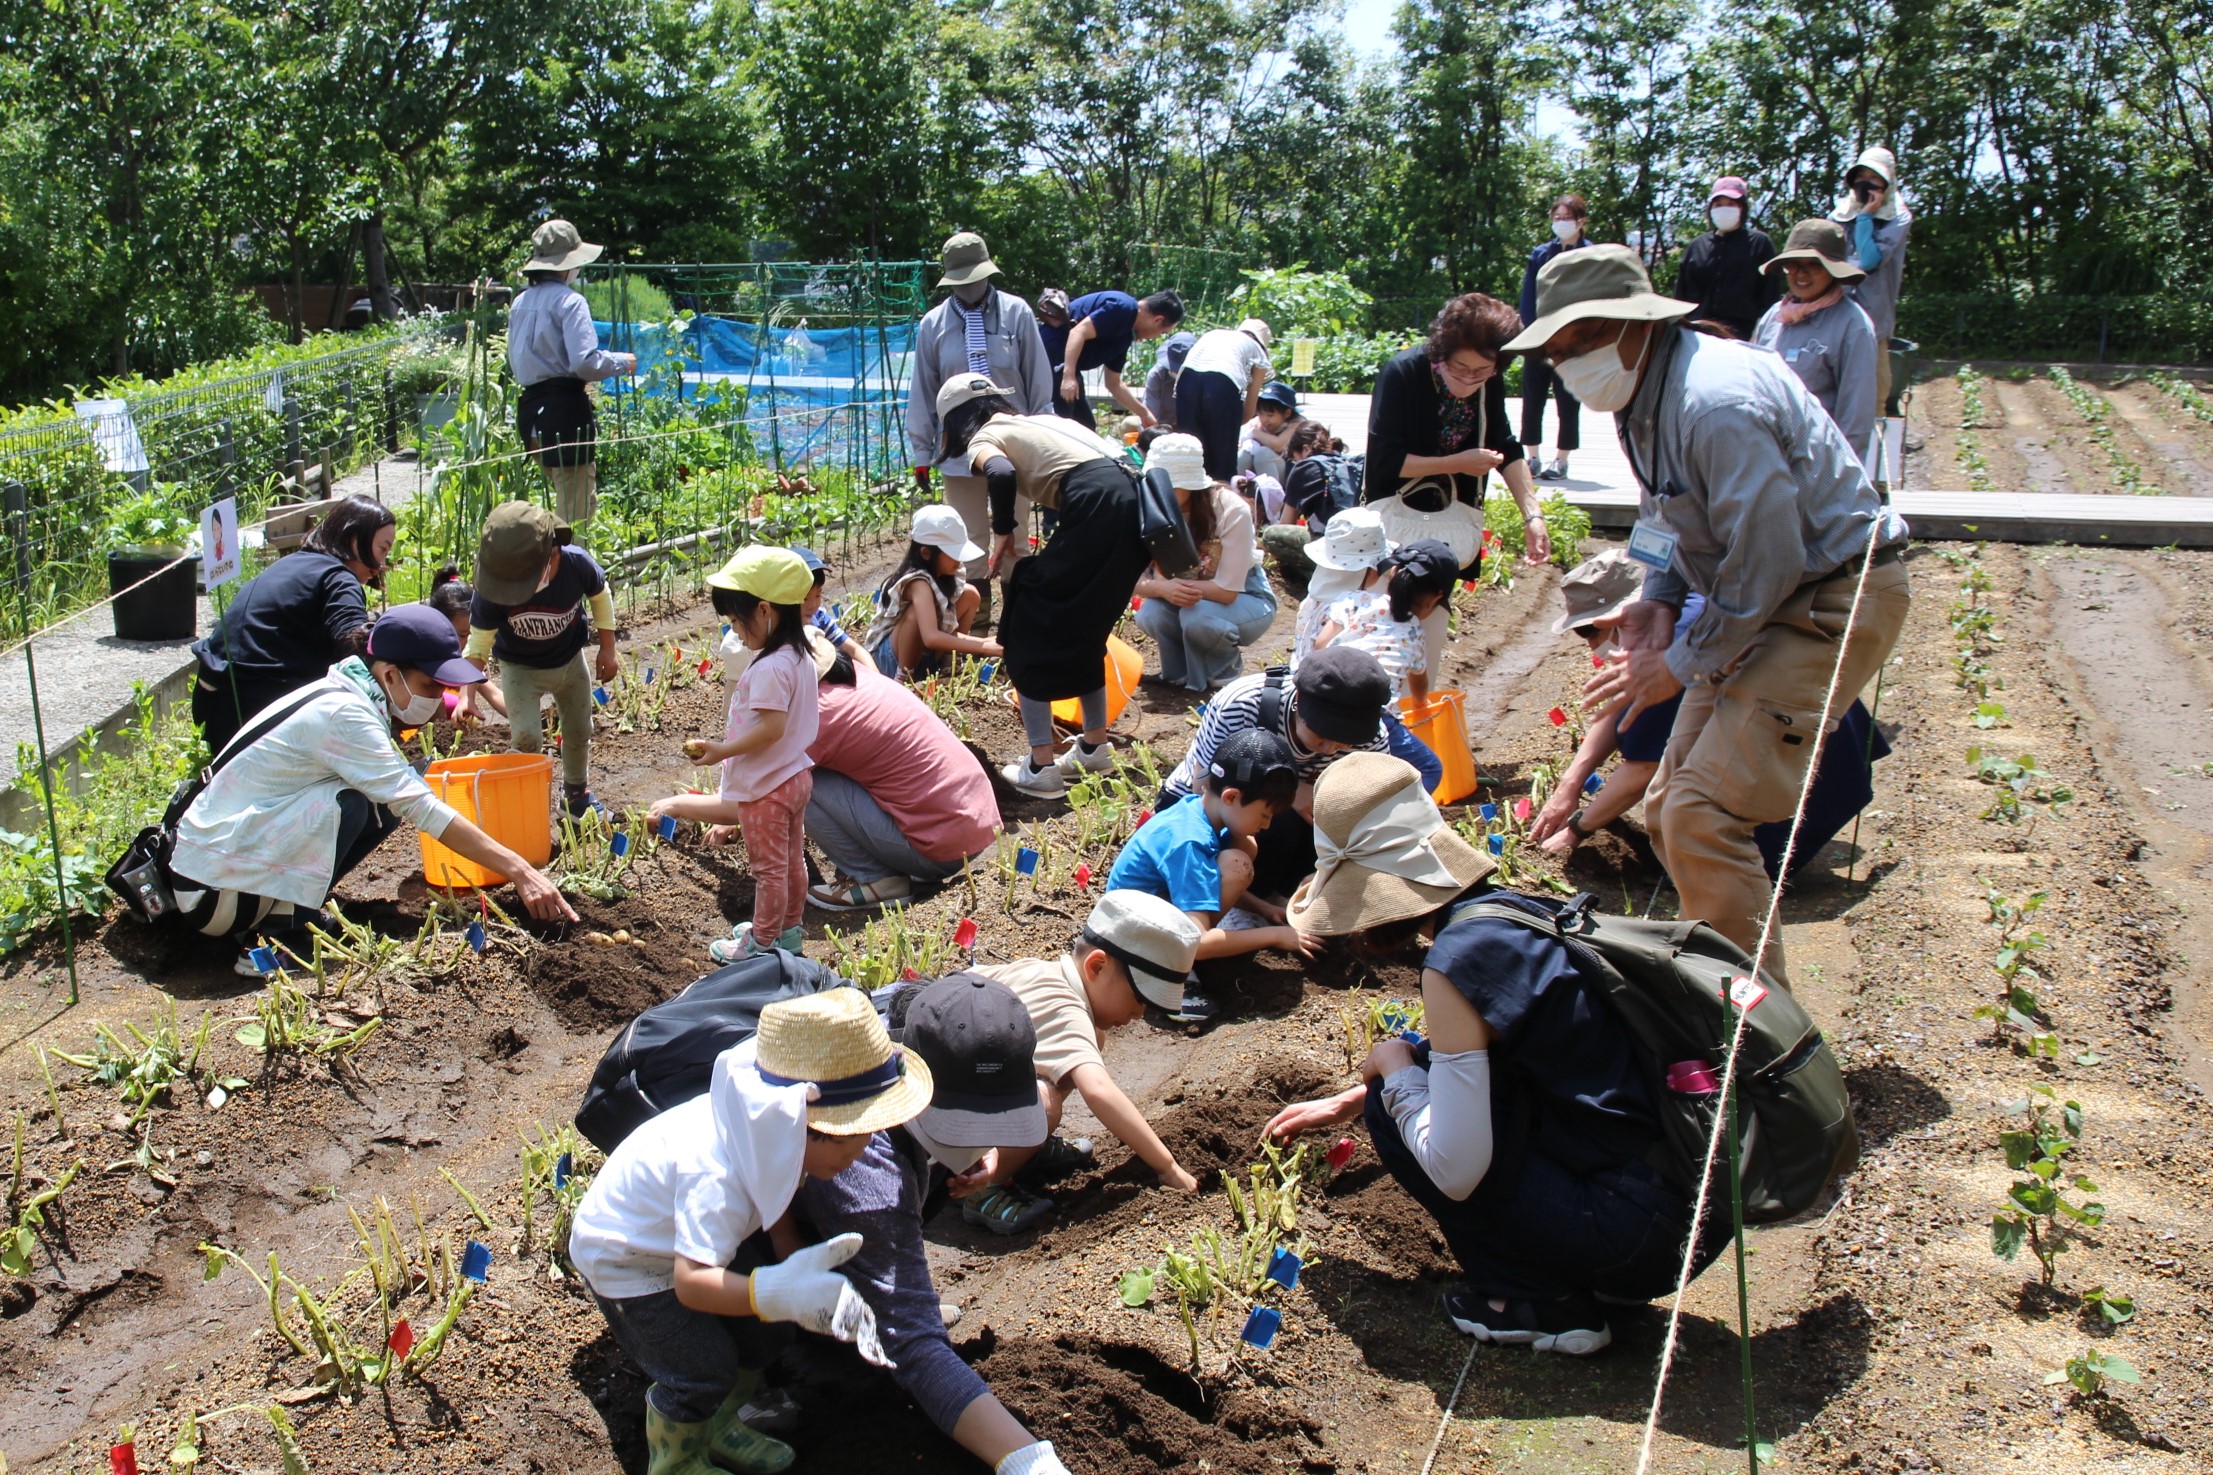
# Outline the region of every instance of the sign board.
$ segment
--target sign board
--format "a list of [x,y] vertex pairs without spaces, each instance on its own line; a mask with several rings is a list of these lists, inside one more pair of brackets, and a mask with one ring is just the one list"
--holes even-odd
[[1292,363],[1289,373],[1295,377],[1310,377],[1315,371],[1318,340],[1307,338],[1301,338],[1292,341]]
[[202,511],[200,522],[201,552],[205,588],[212,590],[232,580],[239,572],[241,560],[241,537],[234,498],[223,498]]

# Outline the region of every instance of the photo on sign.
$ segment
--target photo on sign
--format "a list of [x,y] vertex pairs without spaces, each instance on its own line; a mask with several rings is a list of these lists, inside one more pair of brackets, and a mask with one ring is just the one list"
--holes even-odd
[[203,510],[200,521],[200,542],[205,585],[210,591],[228,582],[236,576],[240,567],[240,535],[235,498],[224,498]]

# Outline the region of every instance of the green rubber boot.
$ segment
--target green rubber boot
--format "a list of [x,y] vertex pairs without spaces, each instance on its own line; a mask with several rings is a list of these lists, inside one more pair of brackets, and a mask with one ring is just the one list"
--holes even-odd
[[759,1373],[745,1372],[706,1427],[710,1430],[709,1458],[722,1469],[745,1475],[777,1475],[791,1466],[796,1454],[789,1445],[751,1428],[741,1420],[739,1413],[758,1387]]
[[677,1423],[660,1414],[653,1405],[649,1388],[645,1411],[645,1420],[648,1454],[647,1475],[720,1475],[709,1457],[709,1446],[714,1427],[711,1421],[692,1424]]

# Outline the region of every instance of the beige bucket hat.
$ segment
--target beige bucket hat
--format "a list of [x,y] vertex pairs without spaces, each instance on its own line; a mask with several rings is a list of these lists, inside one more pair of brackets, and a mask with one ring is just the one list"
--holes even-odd
[[937,285],[942,288],[967,285],[998,274],[1000,270],[991,258],[987,243],[980,234],[963,231],[951,236],[942,244],[940,256],[942,274]]
[[1627,246],[1611,244],[1558,253],[1539,270],[1536,286],[1538,316],[1524,331],[1503,346],[1502,352],[1527,352],[1539,349],[1567,325],[1589,318],[1648,322],[1678,319],[1694,311],[1697,305],[1655,293],[1641,259]]
[[1495,871],[1496,865],[1448,827],[1413,766],[1389,754],[1363,751],[1346,754],[1325,769],[1314,791],[1314,832],[1318,864],[1315,874],[1300,885],[1287,908],[1287,919],[1301,932],[1322,936],[1348,935],[1432,912]]
[[1645,569],[1623,550],[1611,548],[1582,563],[1564,575],[1560,584],[1567,612],[1552,625],[1553,633],[1559,634],[1615,616],[1642,597]]
[[928,1067],[911,1049],[893,1043],[867,995],[856,988],[837,988],[809,996],[772,1003],[761,1012],[756,1049],[757,1068],[763,1080],[774,1086],[809,1084],[808,1124],[814,1131],[843,1136],[868,1134],[908,1122],[932,1101],[933,1083]]
[[1863,278],[1867,272],[1851,257],[1844,228],[1837,222],[1822,217],[1799,221],[1789,233],[1785,250],[1770,259],[1762,269],[1771,274],[1779,274],[1785,264],[1794,261],[1809,262],[1823,267],[1836,279],[1849,282]]
[[566,271],[583,267],[599,259],[604,249],[601,245],[584,242],[578,229],[565,219],[550,219],[538,226],[532,233],[533,255],[520,270],[525,271]]

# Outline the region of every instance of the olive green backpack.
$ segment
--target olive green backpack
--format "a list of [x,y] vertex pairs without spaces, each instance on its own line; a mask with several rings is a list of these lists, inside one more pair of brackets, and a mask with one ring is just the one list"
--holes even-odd
[[[1748,1224],[1789,1219],[1824,1204],[1832,1187],[1859,1160],[1858,1136],[1840,1066],[1816,1025],[1786,989],[1754,977],[1746,954],[1703,922],[1645,920],[1599,914],[1587,892],[1564,904],[1542,897],[1476,897],[1453,907],[1452,922],[1481,918],[1510,922],[1562,940],[1582,976],[1610,1000],[1635,1042],[1663,1133],[1646,1161],[1688,1196],[1698,1181],[1721,1095],[1671,1091],[1666,1073],[1673,1062],[1712,1061],[1717,1080],[1734,1022],[1731,998],[1746,1010],[1738,1075],[1744,1216]],[[1717,1158],[1713,1190],[1717,1205],[1727,1202],[1727,1159]],[[1545,915],[1515,903],[1532,901]]]

